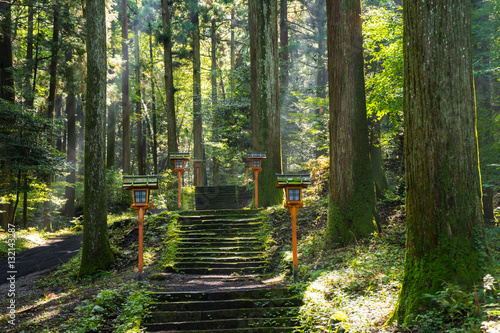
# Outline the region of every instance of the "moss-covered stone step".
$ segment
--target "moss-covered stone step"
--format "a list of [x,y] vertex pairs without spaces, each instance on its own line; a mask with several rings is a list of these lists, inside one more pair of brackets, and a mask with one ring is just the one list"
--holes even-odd
[[236,247],[248,249],[261,250],[264,248],[260,241],[254,240],[255,241],[233,240],[213,240],[209,241],[203,240],[192,240],[186,241],[181,238],[178,248],[195,248],[214,249],[232,247]]
[[186,330],[213,329],[234,329],[238,330],[241,328],[256,327],[260,326],[269,327],[288,327],[297,324],[296,319],[291,317],[279,318],[244,318],[232,319],[208,320],[164,323],[148,324],[146,326],[149,331],[175,330],[180,331]]
[[181,240],[192,238],[203,238],[214,239],[212,238],[222,239],[226,238],[233,239],[247,238],[258,239],[259,233],[255,231],[246,231],[248,230],[243,231],[239,230],[223,231],[184,231],[180,230],[178,234]]
[[293,317],[297,317],[300,307],[297,306],[293,307],[269,308],[247,308],[227,309],[217,310],[195,311],[158,311],[153,314],[153,320],[156,322],[179,322],[191,321],[214,320],[241,318],[270,318],[283,317],[288,318]]
[[202,262],[233,262],[231,263],[238,262],[243,262],[247,263],[250,262],[260,262],[265,265],[265,261],[263,256],[240,256],[235,253],[229,254],[227,256],[223,256],[219,253],[220,254],[213,254],[213,256],[178,256],[178,262],[188,262],[196,264]]
[[186,260],[176,262],[176,267],[180,269],[187,268],[198,267],[203,266],[213,268],[243,268],[251,266],[256,267],[265,266],[267,262],[260,260],[252,260],[244,261],[236,259],[237,260],[228,260],[230,259],[222,260],[226,258],[220,258],[220,260],[214,260],[212,257],[207,260],[189,261],[184,261]]
[[[248,257],[265,257],[262,255],[262,251],[247,251],[240,247],[234,247],[216,248],[212,250],[208,250],[206,249],[202,250],[196,247],[192,247],[188,248],[177,248],[177,258],[191,258],[202,257],[211,258],[218,257],[226,255],[231,256],[237,256],[241,258]],[[249,250],[253,250],[253,247],[250,247]]]
[[200,267],[178,268],[175,265],[174,269],[179,273],[189,274],[206,275],[229,275],[233,274],[248,275],[253,275],[260,274],[264,273],[267,266],[247,266],[242,268],[228,267],[213,268],[211,267]]
[[[300,332],[297,327],[270,327],[238,328],[237,331],[239,333],[275,333],[296,332]],[[235,333],[235,329],[217,329],[216,330],[212,329],[204,330],[206,329],[186,330],[182,330],[182,332],[189,333],[211,333],[215,332],[220,333]],[[179,332],[179,330],[163,330],[162,333],[168,333]]]
[[155,292],[151,294],[155,302],[168,302],[191,301],[209,301],[233,299],[259,299],[282,298],[292,298],[298,295],[295,290],[285,286],[278,287],[254,288],[249,288],[234,290],[213,291],[207,292],[202,291],[194,292]]

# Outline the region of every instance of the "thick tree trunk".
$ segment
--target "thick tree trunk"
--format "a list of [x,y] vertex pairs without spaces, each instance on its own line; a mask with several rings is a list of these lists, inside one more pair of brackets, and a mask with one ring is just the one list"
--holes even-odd
[[277,0],[249,0],[249,21],[251,68],[250,67],[251,90],[252,150],[260,152],[267,152],[267,159],[262,162],[262,170],[259,174],[259,206],[275,205],[282,202],[283,191],[276,189],[276,174],[282,173],[280,119],[280,93],[277,27]]
[[[171,14],[168,0],[161,0],[162,12],[163,34],[164,57],[165,79],[166,108],[167,120],[167,140],[168,152],[178,152],[177,135],[177,130],[175,110],[173,75],[172,56],[172,36],[170,18]],[[169,169],[173,170],[174,166],[173,162],[170,159],[168,163]]]
[[[193,28],[192,34],[193,62],[193,142],[194,158],[199,159],[203,159],[203,126],[201,112],[201,67],[200,44],[199,15],[198,0],[194,0],[191,15],[191,21]],[[205,182],[205,164],[203,160],[199,174],[200,178],[199,182],[202,186]],[[197,184],[198,180],[197,173],[194,171],[194,184]]]
[[423,310],[432,306],[430,298],[421,297],[425,294],[434,294],[442,289],[445,282],[457,284],[468,289],[472,294],[475,283],[481,283],[486,258],[481,198],[481,188],[478,161],[470,32],[471,26],[470,0],[425,0],[421,1],[404,1],[404,118],[407,194],[406,198],[407,224],[405,271],[402,288],[393,318],[400,324],[409,323]]
[[[67,162],[76,168],[77,157],[76,159],[76,88],[74,83],[75,77],[74,79],[73,66],[67,65],[65,74],[67,95],[66,103],[67,123]],[[65,216],[70,217],[74,217],[75,211],[75,194],[76,170],[72,168],[69,174],[66,178],[66,180],[69,184],[65,189],[65,196],[66,200],[65,207]],[[65,60],[67,64],[72,62],[73,55],[71,50],[67,50],[65,56]]]
[[84,210],[84,226],[80,272],[81,276],[90,275],[108,268],[114,261],[109,242],[107,226],[107,204],[105,187],[106,183],[105,162],[106,86],[106,34],[105,11],[105,0],[87,1],[87,37],[86,41],[87,49],[87,96],[85,146]]
[[329,240],[338,243],[343,243],[369,236],[373,233],[379,231],[378,216],[376,209],[373,176],[369,153],[368,126],[365,97],[363,51],[361,12],[361,1],[342,0],[338,1],[327,0],[328,57],[330,126],[330,184],[327,235]]
[[128,39],[128,12],[127,8],[128,0],[121,0],[122,20],[122,52],[123,66],[124,66],[122,74],[122,116],[123,136],[122,147],[123,145],[122,154],[122,162],[123,174],[131,174],[131,157],[130,153],[131,147],[130,148],[131,140],[130,115],[130,104],[129,81],[129,62]]

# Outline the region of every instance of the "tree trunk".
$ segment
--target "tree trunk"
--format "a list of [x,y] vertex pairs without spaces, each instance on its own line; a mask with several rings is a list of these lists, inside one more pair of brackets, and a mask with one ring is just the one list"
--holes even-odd
[[[315,7],[315,19],[314,19],[316,31],[315,38],[318,45],[316,65],[317,70],[316,75],[316,97],[321,98],[326,98],[326,93],[328,76],[327,69],[325,62],[326,54],[326,23],[325,0],[316,0]],[[318,147],[322,147],[326,145],[326,128],[322,125],[325,123],[321,120],[326,116],[326,112],[321,107],[316,109],[318,136],[317,138],[318,142]],[[315,157],[323,156],[327,154],[327,149],[316,148]]]
[[13,70],[12,50],[11,29],[11,5],[8,3],[0,2],[0,48],[3,52],[0,52],[0,98],[13,103],[15,100]]
[[117,104],[116,102],[112,102],[108,109],[107,133],[107,146],[106,169],[115,168],[115,144],[116,134],[115,130],[116,124],[116,112]]
[[327,239],[336,243],[344,243],[366,237],[380,230],[377,223],[378,217],[376,209],[373,176],[369,153],[368,126],[365,97],[362,29],[361,18],[361,1],[342,0],[338,1],[327,0],[328,57],[330,130],[330,175],[329,208],[327,230]]
[[280,46],[279,55],[281,68],[280,69],[281,98],[283,103],[285,102],[288,91],[289,67],[289,54],[288,45],[289,41],[288,32],[288,24],[287,20],[288,16],[288,0],[280,0]]
[[251,111],[252,133],[252,150],[259,152],[267,152],[267,159],[262,162],[262,170],[259,174],[259,206],[275,205],[282,202],[283,191],[276,189],[276,174],[282,173],[281,150],[280,115],[280,96],[277,26],[277,0],[249,0],[249,17],[250,51],[251,66],[250,70],[251,86]]
[[78,175],[83,176],[84,174],[84,157],[85,151],[84,153],[85,139],[85,126],[84,95],[82,94],[77,100],[76,114],[80,125],[80,129],[78,135],[78,152],[81,156],[78,171]]
[[33,72],[33,41],[34,19],[34,0],[28,0],[28,19],[27,26],[26,65],[26,73],[24,93],[24,100],[26,108],[32,109],[34,105],[34,92],[31,88],[32,84],[31,83]]
[[[201,67],[200,44],[199,15],[198,0],[194,0],[191,15],[192,31],[193,65],[193,138],[194,158],[199,159],[203,159],[203,125],[201,113]],[[205,175],[205,164],[203,160],[200,172],[200,178],[199,182],[202,186],[205,181],[204,173]],[[194,184],[197,184],[198,180],[197,173],[194,171]]]
[[158,153],[157,148],[158,150],[157,133],[157,122],[156,105],[154,75],[154,61],[153,54],[152,35],[152,31],[150,31],[149,40],[149,45],[151,68],[151,98],[152,102],[151,106],[152,122],[153,131],[152,135],[153,143],[152,154],[153,156],[154,174],[158,174]]
[[470,31],[471,27],[470,0],[425,0],[421,1],[404,1],[403,16],[404,22],[404,119],[407,193],[406,200],[407,222],[405,271],[398,303],[392,319],[397,319],[399,324],[410,323],[421,311],[432,307],[430,298],[423,297],[424,294],[434,294],[443,289],[443,284],[447,282],[459,285],[473,292],[474,284],[482,283],[483,271],[487,260],[482,211],[480,175],[478,168],[478,150],[475,124],[476,120],[474,98]]
[[122,74],[122,115],[123,137],[122,164],[123,174],[126,175],[131,173],[130,146],[131,140],[130,117],[130,104],[129,81],[129,62],[128,39],[128,12],[127,8],[128,2],[127,0],[121,0],[122,18],[122,52],[123,66],[124,66]]
[[[216,132],[218,125],[216,122],[215,109],[217,105],[218,101],[217,84],[217,62],[216,64],[217,59],[216,55],[217,51],[216,20],[212,18],[211,25],[210,33],[211,41],[211,74],[212,104],[213,109],[212,128],[212,132]],[[218,186],[220,181],[219,174],[220,167],[220,162],[218,159],[217,147],[213,146],[212,151],[212,176],[213,186]],[[233,36],[234,38],[234,31],[232,31]],[[234,52],[233,48],[231,52]]]
[[387,190],[389,189],[388,181],[386,175],[382,153],[382,149],[380,137],[381,137],[381,130],[379,121],[375,119],[371,119],[370,144],[370,154],[372,165],[372,169],[375,186],[376,195],[377,199],[382,200],[385,198]]
[[28,229],[28,200],[29,184],[27,175],[25,173],[24,177],[24,181],[23,200],[23,227],[24,229]]
[[[162,12],[163,34],[164,57],[165,79],[166,106],[167,122],[167,144],[169,153],[178,152],[177,135],[177,130],[175,110],[173,75],[172,56],[172,36],[170,18],[171,15],[168,0],[161,0]],[[173,170],[174,166],[173,162],[170,159],[168,163],[169,169]]]
[[234,74],[235,66],[235,16],[235,12],[234,3],[231,9],[231,23],[230,44],[230,83],[231,97],[235,97],[235,72]]
[[143,121],[142,106],[141,83],[141,71],[140,58],[139,39],[139,35],[138,22],[135,23],[134,30],[134,51],[136,64],[135,67],[135,73],[136,107],[135,116],[137,120],[137,137],[136,148],[138,167],[138,174],[142,175],[146,174],[146,152],[144,148],[143,140],[145,141],[143,134]]
[[107,226],[107,214],[105,158],[106,90],[107,75],[106,60],[106,41],[105,0],[96,0],[87,2],[87,37],[86,41],[87,49],[87,96],[85,146],[84,210],[84,226],[80,272],[81,276],[90,275],[102,270],[109,268],[114,261],[109,242]]
[[[65,74],[67,95],[66,103],[67,123],[67,162],[73,167],[66,179],[69,184],[65,189],[65,196],[66,200],[65,207],[65,216],[70,217],[74,217],[75,213],[75,194],[76,172],[75,168],[77,160],[76,155],[76,88],[74,82],[75,78],[74,77],[73,66],[67,65]],[[65,54],[65,61],[68,65],[72,62],[73,55],[71,50],[67,50]]]

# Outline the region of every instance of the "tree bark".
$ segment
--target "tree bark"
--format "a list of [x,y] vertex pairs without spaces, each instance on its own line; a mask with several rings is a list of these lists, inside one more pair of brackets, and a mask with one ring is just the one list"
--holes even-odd
[[153,160],[154,174],[158,174],[158,156],[157,125],[156,103],[155,92],[154,69],[153,47],[152,38],[152,31],[150,31],[149,39],[149,43],[151,74],[151,98],[152,102],[151,106],[152,122],[152,129],[153,133],[152,134],[153,145],[152,150]]
[[[216,57],[217,51],[216,20],[212,18],[211,25],[210,33],[211,41],[211,77],[212,99],[212,106],[214,111],[212,121],[212,132],[216,132],[218,125],[216,121],[215,109],[218,102],[217,83],[217,78],[216,74],[217,70]],[[220,167],[220,162],[218,156],[217,147],[214,146],[212,149],[212,176],[213,186],[218,186],[220,181],[219,174]],[[232,31],[232,35],[234,38],[234,31]],[[234,48],[230,51],[234,52]],[[231,15],[234,15],[233,11]],[[233,52],[231,55],[233,56]]]
[[115,167],[115,155],[116,133],[116,112],[117,104],[116,102],[112,102],[108,109],[107,133],[107,146],[106,169],[110,169]]
[[280,94],[277,19],[277,0],[249,0],[250,57],[251,61],[250,73],[251,81],[251,111],[252,133],[252,150],[260,152],[267,152],[267,158],[262,163],[262,170],[259,174],[259,206],[275,205],[282,202],[283,191],[276,189],[276,175],[282,173],[281,148],[280,117]]
[[26,73],[24,93],[24,103],[27,108],[32,109],[34,105],[34,92],[31,88],[32,86],[31,82],[33,73],[33,41],[34,19],[34,11],[33,0],[29,0],[28,3],[29,4],[28,9],[27,39],[26,52]]
[[0,52],[0,98],[10,102],[15,102],[14,81],[12,69],[13,69],[12,51],[11,30],[11,5],[8,3],[0,2],[0,48],[3,52]]
[[330,175],[329,208],[327,228],[327,240],[337,243],[343,243],[369,236],[380,229],[377,222],[378,218],[376,207],[372,169],[369,153],[368,126],[365,97],[363,51],[361,12],[361,1],[342,0],[338,1],[327,0],[328,68],[329,85],[330,139]]
[[471,27],[470,0],[425,0],[421,1],[404,1],[403,16],[404,33],[403,37],[404,53],[404,119],[407,193],[406,200],[407,222],[405,271],[398,303],[392,319],[397,319],[399,324],[410,323],[421,311],[431,307],[430,298],[421,297],[425,294],[434,294],[442,289],[444,283],[452,283],[468,289],[472,293],[475,284],[480,284],[487,258],[482,213],[480,175],[478,167],[478,147],[476,133],[476,116],[475,112],[470,31]]
[[[203,159],[203,125],[201,113],[201,67],[200,44],[199,9],[198,0],[194,0],[191,15],[191,22],[193,27],[192,34],[193,62],[193,138],[194,158],[199,159]],[[200,185],[205,184],[205,178],[204,176],[205,164],[203,160],[199,175],[200,177]],[[197,172],[194,171],[194,185],[198,182]]]
[[73,68],[71,64],[73,57],[72,50],[67,50],[65,54],[65,61],[67,64],[65,76],[66,82],[67,97],[66,102],[67,124],[67,162],[73,167],[66,179],[69,184],[65,189],[65,196],[66,200],[64,213],[68,217],[74,217],[75,211],[75,194],[76,172],[75,168],[77,160],[76,155],[76,88],[74,82],[74,75]]
[[137,135],[136,150],[138,166],[138,174],[142,175],[146,174],[146,153],[143,141],[146,142],[143,133],[143,122],[142,105],[141,82],[140,48],[139,47],[139,35],[138,22],[135,23],[134,30],[134,51],[136,64],[135,65],[135,79],[136,101],[135,100],[136,107],[135,116],[137,120]]
[[[177,130],[175,110],[173,75],[172,56],[172,35],[170,19],[171,14],[168,0],[161,0],[162,12],[163,34],[164,57],[165,79],[166,109],[167,119],[167,145],[169,153],[178,152],[177,135]],[[174,166],[173,162],[169,159],[168,165],[169,169],[173,170]]]
[[[328,76],[327,69],[325,62],[326,54],[326,25],[325,0],[316,0],[314,7],[315,25],[316,34],[315,35],[315,39],[318,46],[317,52],[316,69],[317,67],[316,78],[316,97],[321,98],[326,98],[326,93]],[[321,118],[325,118],[326,112],[321,108],[316,108],[317,124],[319,132],[317,138],[319,147],[325,146],[326,140],[326,129],[323,125],[323,122]],[[327,154],[327,149],[316,148],[315,157],[323,156]]]
[[122,113],[123,139],[122,162],[123,174],[131,174],[130,146],[131,140],[130,117],[130,104],[129,81],[129,62],[128,39],[128,12],[127,8],[128,2],[127,0],[121,0],[122,20],[122,52],[123,66],[124,66],[122,74]]
[[107,78],[106,55],[106,34],[105,11],[105,0],[95,0],[87,2],[87,36],[86,40],[87,50],[87,96],[85,146],[84,210],[84,227],[82,247],[82,256],[79,274],[82,276],[89,275],[108,268],[114,261],[109,242],[107,227],[107,204],[105,187],[106,183],[105,162],[106,87]]
[[288,45],[289,41],[288,32],[288,0],[280,0],[280,46],[279,55],[281,68],[280,69],[281,98],[285,101],[288,91],[289,69],[289,54]]
[[231,23],[230,44],[230,86],[231,96],[234,97],[235,95],[235,76],[234,72],[235,68],[235,10],[234,3],[231,9]]

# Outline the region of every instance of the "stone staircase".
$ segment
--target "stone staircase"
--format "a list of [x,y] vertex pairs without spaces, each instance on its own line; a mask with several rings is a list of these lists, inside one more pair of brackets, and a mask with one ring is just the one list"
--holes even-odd
[[153,304],[155,310],[145,326],[149,332],[275,332],[295,332],[297,328],[297,315],[302,301],[289,288],[269,288],[232,291],[209,292],[172,292],[154,293],[155,300]]
[[[178,273],[191,274],[186,276],[205,281],[212,286],[214,280],[229,283],[220,288],[212,288],[202,291],[184,288],[182,292],[153,292],[153,312],[143,326],[150,332],[294,332],[298,331],[297,315],[302,302],[297,292],[287,287],[270,287],[257,280],[266,268],[266,259],[263,252],[264,248],[261,240],[262,224],[257,210],[225,210],[223,211],[202,211],[184,212],[178,222],[179,239],[174,270]],[[250,281],[238,285],[229,281]]]
[[266,261],[263,254],[264,249],[260,238],[261,234],[262,222],[257,215],[258,211],[254,210],[229,211],[212,211],[184,213],[179,222],[179,241],[177,249],[177,257],[174,267],[178,273],[209,275],[229,275],[234,274],[243,275],[262,274],[266,268]]

